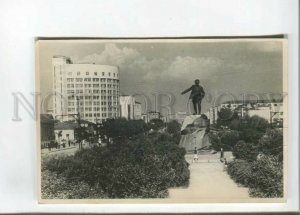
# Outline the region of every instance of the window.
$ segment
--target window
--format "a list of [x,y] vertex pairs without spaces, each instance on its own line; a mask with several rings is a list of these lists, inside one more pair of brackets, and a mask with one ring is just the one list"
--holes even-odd
[[102,76],[105,76],[105,74],[106,73],[102,72]]
[[80,74],[80,72],[77,72],[77,76],[81,75]]
[[68,72],[68,75],[71,76],[72,74],[72,72]]
[[114,78],[115,77],[115,73],[113,73]]
[[86,75],[89,75],[89,72],[86,72]]
[[97,75],[97,72],[94,72],[94,75]]
[[109,76],[111,76],[111,73],[109,71]]
[[82,78],[76,78],[77,83],[78,82],[82,82]]

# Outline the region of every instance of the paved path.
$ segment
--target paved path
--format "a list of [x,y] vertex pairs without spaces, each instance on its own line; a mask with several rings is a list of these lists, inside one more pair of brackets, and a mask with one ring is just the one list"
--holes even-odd
[[[218,154],[211,155],[210,153],[205,155],[200,155],[198,163],[190,163],[190,170],[191,174],[189,187],[185,188],[175,188],[169,189],[170,199],[175,200],[185,199],[185,202],[216,202],[214,201],[223,202],[228,202],[233,201],[238,202],[242,202],[250,199],[248,193],[248,189],[243,187],[239,187],[230,177],[224,169],[224,165],[219,161],[220,155]],[[192,159],[192,155],[187,155],[186,158],[189,163]],[[231,154],[225,152],[225,158],[230,159]]]
[[66,155],[73,155],[78,149],[78,145],[69,147],[57,149],[54,148],[50,150],[52,151],[50,151],[47,149],[43,149],[41,150],[41,154],[44,158],[44,156],[49,156]]

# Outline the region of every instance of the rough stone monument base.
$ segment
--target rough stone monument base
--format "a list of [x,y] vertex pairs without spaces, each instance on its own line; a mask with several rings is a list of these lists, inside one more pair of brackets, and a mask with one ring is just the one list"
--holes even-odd
[[203,115],[192,115],[188,116],[185,118],[181,128],[181,139],[179,145],[180,146],[185,148],[187,153],[193,153],[195,148],[195,146],[198,151],[202,150],[202,153],[206,148],[209,152],[209,149],[211,145],[209,141],[208,133],[209,127],[209,121],[206,115],[202,114]]

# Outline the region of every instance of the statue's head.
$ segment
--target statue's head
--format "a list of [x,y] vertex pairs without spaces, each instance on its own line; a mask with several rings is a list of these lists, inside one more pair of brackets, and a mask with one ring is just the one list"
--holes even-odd
[[200,80],[198,79],[197,79],[194,81],[196,85],[199,85],[200,84]]

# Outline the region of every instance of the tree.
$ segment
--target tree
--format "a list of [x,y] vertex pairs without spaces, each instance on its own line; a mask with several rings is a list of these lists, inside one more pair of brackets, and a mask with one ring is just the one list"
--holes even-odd
[[264,132],[251,128],[248,128],[244,129],[241,133],[241,139],[248,143],[249,142],[253,142],[251,143],[257,144],[260,138],[263,136]]
[[181,129],[181,125],[175,120],[173,120],[167,123],[167,132],[174,135],[174,134],[179,133]]
[[236,143],[236,144],[233,148],[232,152],[234,156],[238,159],[246,160],[248,161],[252,161],[256,160],[258,153],[257,145],[256,145],[252,143],[246,143],[245,141],[241,140]]
[[264,136],[263,135],[259,141],[259,148],[262,153],[267,155],[271,155],[278,156],[279,160],[282,161],[283,159],[283,131],[279,129],[268,129]]
[[104,122],[103,122],[102,126],[100,130],[101,135],[105,135],[110,138],[129,138],[147,131],[147,127],[146,123],[142,120],[128,120],[124,118],[119,118],[121,119],[109,119]]
[[229,124],[229,128],[233,130],[240,130],[241,128],[241,120],[237,118],[232,120],[231,120]]
[[267,120],[263,118],[256,115],[255,115],[251,117],[250,117],[248,122],[247,123],[248,128],[256,129],[256,130],[260,131],[265,132],[270,126]]
[[226,131],[224,131],[220,133],[220,137],[221,143],[224,147],[224,150],[232,150],[235,145],[236,144],[239,139],[240,141],[240,136],[238,131],[230,130]]
[[238,117],[236,112],[233,111],[229,108],[222,108],[218,113],[217,125],[218,127],[223,126],[229,126],[229,125],[233,119],[236,119]]
[[154,118],[156,119],[151,119],[149,123],[148,124],[149,128],[154,130],[157,131],[162,128],[164,127],[164,122],[160,119],[158,119]]

